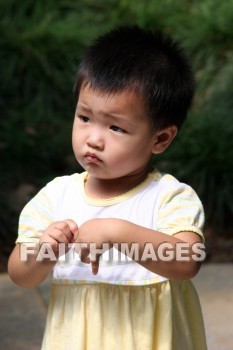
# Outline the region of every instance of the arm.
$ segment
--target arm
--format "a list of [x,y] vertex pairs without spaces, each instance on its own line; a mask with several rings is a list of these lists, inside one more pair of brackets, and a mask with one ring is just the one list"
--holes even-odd
[[[199,270],[200,266],[200,263],[194,260],[192,256],[193,255],[192,246],[194,243],[201,242],[200,236],[192,232],[181,232],[171,236],[166,234],[139,226],[123,220],[121,222],[115,223],[115,226],[119,225],[118,234],[114,238],[118,235],[118,240],[122,240],[128,244],[131,242],[137,242],[139,245],[139,250],[140,254],[138,263],[147,269],[159,275],[172,279],[177,279],[181,280],[185,279],[189,279],[195,276]],[[145,261],[139,261],[142,256],[146,242],[150,242],[155,252],[158,252],[159,246],[165,242],[169,243],[169,248],[174,253],[174,258],[169,261],[165,261],[157,255],[157,260],[148,259]],[[187,252],[187,261],[181,261],[177,260],[176,248],[178,247],[180,243],[188,243],[189,245]]]
[[8,263],[8,271],[9,275],[13,282],[17,284],[22,287],[33,287],[39,284],[45,280],[51,271],[56,262],[48,261],[50,260],[45,260],[41,262],[36,262],[37,253],[39,249],[39,245],[35,246],[34,254],[29,254],[27,261],[22,261],[20,258],[21,254],[20,252],[22,244],[17,243],[15,247],[10,256]]
[[[59,244],[63,243],[67,244],[66,252],[68,249],[68,243],[73,242],[73,238],[75,233],[77,232],[78,228],[75,222],[71,220],[64,220],[66,221],[55,222],[48,227],[45,231],[40,238],[39,243],[35,245],[34,250],[31,250],[32,254],[27,254],[27,259],[23,262],[22,257],[21,250],[23,243],[16,245],[9,259],[8,266],[8,271],[9,275],[13,281],[17,284],[22,287],[32,287],[37,285],[47,278],[47,277],[53,268],[59,255]],[[38,254],[41,247],[44,243],[48,243],[54,253],[55,261],[51,261],[50,259],[43,259],[39,262],[37,259]]]
[[[195,276],[200,267],[200,262],[194,260],[193,257],[192,245],[201,241],[200,237],[196,234],[192,232],[182,232],[178,233],[174,236],[172,236],[150,229],[145,228],[127,221],[118,219],[95,219],[85,222],[80,228],[75,242],[82,243],[96,243],[97,248],[101,248],[103,243],[108,243],[112,246],[120,247],[122,242],[130,247],[133,242],[138,243],[139,259],[137,262],[147,269],[162,276],[172,279],[189,279]],[[177,243],[186,243],[190,244],[187,254],[188,260],[186,261],[178,261],[176,256],[170,261],[148,259],[144,261],[141,260],[145,246],[149,242],[153,248],[156,253],[159,247],[162,243],[167,242],[172,247],[174,252],[176,252]],[[87,249],[82,252],[82,262],[89,262],[88,257],[89,252]],[[98,271],[98,259],[92,262],[92,270],[95,275]]]

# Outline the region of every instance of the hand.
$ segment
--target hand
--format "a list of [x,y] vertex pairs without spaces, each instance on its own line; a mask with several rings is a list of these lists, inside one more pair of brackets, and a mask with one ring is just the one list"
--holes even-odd
[[111,248],[113,244],[113,238],[116,230],[115,219],[91,219],[86,222],[80,226],[77,235],[75,236],[75,240],[77,251],[79,253],[81,261],[85,263],[91,263],[92,272],[95,276],[98,272],[99,268],[99,259],[103,253]]
[[59,244],[63,243],[64,244],[66,245],[62,255],[66,253],[68,250],[68,244],[74,242],[74,237],[77,233],[78,231],[78,227],[76,223],[72,220],[70,219],[66,219],[68,220],[54,222],[49,226],[40,238],[39,243],[40,246],[45,243],[49,245],[52,249],[56,257],[59,257]]

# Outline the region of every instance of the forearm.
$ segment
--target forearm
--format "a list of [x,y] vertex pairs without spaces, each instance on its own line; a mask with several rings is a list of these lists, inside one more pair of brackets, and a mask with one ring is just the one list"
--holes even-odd
[[[17,244],[10,257],[8,265],[8,272],[13,281],[17,284],[24,287],[32,287],[42,282],[50,273],[60,256],[64,255],[69,250],[69,244],[73,242],[74,236],[78,230],[77,224],[71,219],[53,222],[48,227],[41,236],[37,245],[31,246],[27,244]],[[60,251],[60,246],[62,247]]]
[[[189,279],[195,276],[200,267],[200,262],[193,259],[192,243],[200,242],[199,238],[195,233],[187,232],[184,236],[188,238],[184,240],[177,237],[182,237],[182,235],[172,236],[140,226],[124,220],[113,219],[112,226],[113,230],[113,234],[111,237],[112,243],[117,243],[118,248],[123,243],[130,247],[133,241],[137,244],[139,254],[137,258],[138,263],[147,269],[155,273],[170,279]],[[161,244],[167,242],[171,253],[172,250],[173,257],[168,261],[165,259],[161,259],[161,256],[156,255],[156,260],[150,257],[146,260],[145,248],[148,243],[155,253],[161,248]],[[177,249],[180,244],[186,242],[187,246],[185,257],[188,260],[181,260],[177,259]]]
[[52,261],[48,259],[42,259],[41,261],[37,261],[38,251],[35,247],[34,253],[27,255],[27,258],[24,262],[20,253],[20,244],[17,244],[14,249],[9,259],[8,266],[8,271],[9,275],[13,281],[17,284],[22,287],[33,287],[39,284],[45,280],[51,271],[57,261]]

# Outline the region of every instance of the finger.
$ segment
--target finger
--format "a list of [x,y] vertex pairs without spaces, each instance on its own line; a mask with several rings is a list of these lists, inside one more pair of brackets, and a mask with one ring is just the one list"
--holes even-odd
[[67,219],[66,221],[65,219],[65,223],[67,223],[72,234],[70,241],[71,242],[73,243],[77,239],[79,228],[77,224],[71,219]]
[[91,257],[90,261],[91,261],[92,274],[94,275],[98,274],[99,266],[99,260],[101,256],[101,254],[96,254],[96,253],[95,251],[93,255],[93,252],[91,252]]
[[77,234],[78,230],[79,229],[77,224],[76,223],[76,222],[71,219],[67,219],[63,221],[66,223],[67,223],[70,229],[70,230],[73,234],[73,235]]
[[99,267],[99,259],[98,257],[96,261],[91,261],[92,274],[95,275],[99,274],[98,273]]
[[48,233],[48,235],[59,243],[69,243],[72,236],[72,234],[68,232],[63,228],[62,230],[57,228]]
[[59,248],[59,242],[55,239],[53,237],[47,236],[46,237],[42,236],[40,239],[40,246],[44,245],[42,244],[47,244],[51,247],[54,252],[57,252]]
[[[54,229],[58,230],[56,232],[58,240],[62,243],[66,243],[70,242],[73,238],[73,233],[70,228],[69,223],[66,221],[55,222]],[[53,230],[51,233],[53,234]],[[64,240],[65,237],[65,242]]]
[[83,248],[81,249],[80,249],[79,253],[80,259],[83,263],[90,264],[90,259],[89,254],[90,256],[90,250],[87,248]]

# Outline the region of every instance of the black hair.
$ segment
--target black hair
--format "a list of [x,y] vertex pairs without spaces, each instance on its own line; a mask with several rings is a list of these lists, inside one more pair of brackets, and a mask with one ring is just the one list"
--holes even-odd
[[110,93],[118,93],[128,89],[133,90],[142,96],[144,103],[145,112],[151,120],[153,129],[161,129],[171,125],[176,125],[179,129],[182,125],[187,115],[187,111],[191,105],[195,88],[195,81],[193,71],[190,63],[182,48],[170,37],[159,32],[154,32],[143,29],[137,26],[122,26],[110,31],[96,39],[92,45],[86,51],[80,64],[77,74],[74,90],[75,95],[78,100],[80,89],[83,83],[89,83],[92,89]]

